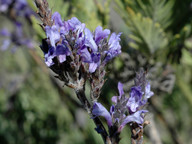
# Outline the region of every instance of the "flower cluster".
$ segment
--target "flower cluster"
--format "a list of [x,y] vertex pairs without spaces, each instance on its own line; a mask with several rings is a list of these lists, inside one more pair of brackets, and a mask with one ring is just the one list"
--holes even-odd
[[33,47],[33,43],[30,39],[23,35],[23,21],[20,19],[26,18],[24,19],[30,23],[31,23],[31,21],[30,16],[35,14],[29,6],[26,0],[0,0],[0,14],[2,14],[6,15],[6,17],[10,18],[14,25],[14,31],[10,31],[6,28],[1,29],[0,32],[0,36],[4,37],[3,38],[2,44],[1,46],[1,50],[6,50],[11,44],[12,43],[14,44],[13,48],[10,50],[15,51],[16,49],[16,48],[22,45],[24,45],[28,47],[28,48],[32,48]]
[[[146,104],[148,99],[154,94],[150,89],[150,83],[144,80],[146,79],[142,79],[142,81],[140,81],[143,74],[143,72],[139,73],[141,74],[137,74],[137,76],[135,80],[135,86],[131,88],[130,95],[129,97],[126,97],[123,90],[123,84],[119,82],[118,84],[119,96],[113,96],[111,101],[115,104],[111,106],[110,111],[110,112],[101,104],[97,102],[93,104],[92,114],[97,117],[97,116],[101,116],[105,118],[107,121],[109,128],[115,125],[118,127],[119,132],[123,129],[126,124],[130,123],[134,123],[134,122],[141,126],[144,122],[144,115],[142,115],[148,111],[143,109],[143,108]],[[140,82],[142,83],[137,83]]]
[[11,10],[12,10],[13,14],[12,12],[12,16],[18,17],[19,16],[24,17],[28,19],[30,19],[28,18],[32,15],[30,14],[34,14],[34,13],[30,7],[28,5],[26,0],[1,0],[0,3],[0,12],[2,13],[6,13]]
[[3,51],[8,49],[8,48],[11,44],[11,42],[15,44],[14,45],[11,50],[13,51],[11,52],[14,52],[18,46],[24,45],[28,47],[29,48],[33,48],[33,44],[31,40],[25,37],[24,38],[22,26],[21,24],[16,22],[15,25],[15,30],[12,32],[11,32],[7,29],[5,28],[0,31],[0,36],[4,37],[5,39],[2,41],[1,50],[3,50]]
[[54,60],[56,57],[60,64],[64,62],[68,59],[74,56],[78,55],[80,59],[81,62],[89,65],[89,69],[88,67],[90,73],[94,73],[96,70],[100,65],[104,65],[110,60],[114,57],[121,53],[121,47],[119,43],[121,34],[116,35],[115,33],[110,34],[110,30],[106,29],[104,29],[100,26],[97,27],[93,33],[87,28],[86,28],[85,24],[80,22],[76,17],[71,18],[70,20],[64,21],[61,18],[60,13],[56,12],[52,15],[52,19],[53,25],[49,26],[45,26],[45,30],[47,38],[46,41],[46,47],[44,44],[40,47],[44,51],[45,62],[49,67],[55,64]]

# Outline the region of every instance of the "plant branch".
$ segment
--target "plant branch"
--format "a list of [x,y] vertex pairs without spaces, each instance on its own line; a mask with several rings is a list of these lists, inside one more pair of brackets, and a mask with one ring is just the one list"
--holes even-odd
[[[77,90],[75,91],[78,98],[87,111],[90,116],[93,117],[93,114],[92,116],[91,111],[92,107],[87,98],[84,91],[86,90],[82,89],[79,89],[81,90]],[[102,137],[103,140],[105,144],[106,144],[110,143],[108,141],[108,135],[105,128],[102,123],[100,119],[98,117],[94,117],[93,120],[95,124],[97,129],[99,128],[99,132],[98,132]]]

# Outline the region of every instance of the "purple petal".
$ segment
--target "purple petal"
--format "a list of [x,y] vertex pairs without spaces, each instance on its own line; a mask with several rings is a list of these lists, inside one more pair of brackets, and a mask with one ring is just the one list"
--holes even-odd
[[120,40],[120,37],[122,33],[120,33],[117,35],[114,33],[112,33],[110,38],[109,41],[109,45],[110,47],[108,48],[116,49],[116,47],[118,44]]
[[103,105],[97,102],[95,102],[93,106],[92,114],[97,117],[100,116],[104,117],[107,121],[108,125],[108,126],[112,126],[112,119],[110,114]]
[[3,28],[2,30],[1,28],[0,35],[4,36],[9,37],[11,34],[7,28]]
[[126,117],[119,128],[119,131],[121,131],[127,123],[134,122],[136,122],[138,124],[143,124],[144,120],[144,116],[141,114],[148,112],[147,110],[141,110],[139,111],[138,111],[133,114]]
[[45,30],[46,32],[47,38],[49,38],[52,46],[55,47],[55,43],[57,43],[60,39],[60,34],[56,25],[51,26],[53,27],[47,26],[46,25]]
[[76,42],[77,49],[81,49],[85,47],[84,42],[85,44],[85,39],[83,35],[81,35],[82,33],[81,34],[80,32],[79,37],[77,37]]
[[85,28],[85,24],[83,23],[75,28],[78,30],[77,34],[78,38],[81,37],[85,38],[84,37],[84,36],[83,32]]
[[66,61],[66,55],[60,55],[58,56],[59,58],[59,62],[62,63],[65,61]]
[[114,96],[111,98],[112,102],[114,102],[116,104],[119,96]]
[[55,48],[51,46],[49,46],[48,54],[47,52],[44,56],[45,58],[45,62],[48,67],[52,66],[54,64],[53,59],[56,55],[55,54]]
[[124,96],[123,85],[120,81],[118,84],[118,88],[120,96],[120,98],[123,94]]
[[110,108],[110,115],[114,115],[113,114],[115,110],[115,108],[113,104]]
[[5,39],[7,40],[4,40],[2,46],[1,45],[1,50],[3,50],[3,51],[8,49],[8,48],[10,45],[11,41],[9,39]]
[[54,63],[52,59],[55,57],[51,55],[50,56],[47,54],[45,54],[44,58],[45,56],[45,62],[48,67],[52,66]]
[[154,95],[154,94],[150,89],[150,83],[148,82],[145,88],[145,94],[144,99],[147,99]]
[[91,73],[95,72],[95,71],[97,68],[98,64],[93,62],[89,64],[89,72]]
[[63,43],[62,46],[60,43],[58,46],[57,44],[56,51],[56,55],[70,55],[71,52],[70,51],[67,46],[66,47]]
[[59,26],[60,27],[64,25],[62,21],[61,16],[58,12],[55,12],[52,16],[52,20],[54,21],[55,25]]
[[53,56],[54,55],[55,57],[55,48],[53,46],[49,46],[48,55],[52,55]]
[[22,15],[22,17],[25,13],[25,9],[27,6],[27,2],[24,0],[17,0],[14,5],[14,9],[15,9],[17,15]]
[[84,48],[80,50],[79,51],[79,52],[81,56],[83,62],[87,62],[88,63],[92,62],[91,54],[90,53],[87,49],[88,48]]
[[127,105],[128,108],[130,113],[136,112],[138,109],[142,104],[142,94],[141,87],[139,86],[137,87],[132,87],[131,90],[129,99]]
[[66,47],[63,43],[62,46],[60,43],[58,46],[57,44],[56,51],[56,55],[58,56],[59,60],[60,63],[64,62],[66,60],[66,56],[69,56],[71,53],[67,46]]
[[117,100],[121,98],[122,95],[124,95],[123,86],[124,85],[120,82],[118,82],[118,86],[119,96],[114,96],[111,98],[112,102],[117,103]]
[[107,38],[110,33],[110,30],[108,29],[104,29],[103,31],[101,26],[98,26],[95,30],[95,42],[98,44],[99,43],[101,39]]
[[91,54],[92,62],[97,63],[99,64],[100,60],[100,54],[98,53],[93,53]]
[[94,40],[93,41],[93,36],[89,29],[85,28],[84,33],[85,31],[85,44],[86,46],[91,48],[93,52],[97,52],[98,49],[96,44]]
[[78,25],[81,25],[81,23],[76,17],[72,17],[71,19],[67,21],[69,26],[69,29],[73,31],[74,30],[75,30]]
[[13,0],[1,0],[0,3],[0,12],[6,12],[8,8],[12,1]]
[[109,47],[109,50],[104,52],[107,54],[105,55],[107,55],[104,61],[107,62],[113,58],[114,57],[120,54],[121,52],[121,47],[119,43],[120,39],[120,37],[121,33],[120,33],[117,35],[114,33],[113,32],[110,38],[108,43]]

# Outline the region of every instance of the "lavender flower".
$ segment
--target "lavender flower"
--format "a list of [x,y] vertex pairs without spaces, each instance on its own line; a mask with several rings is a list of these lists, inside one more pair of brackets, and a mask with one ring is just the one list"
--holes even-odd
[[119,96],[113,96],[112,98],[112,102],[114,102],[114,105],[111,106],[110,111],[109,113],[101,103],[96,102],[93,107],[92,114],[96,116],[101,116],[105,118],[108,124],[109,128],[114,125],[118,124],[118,130],[119,132],[123,129],[126,124],[135,122],[136,123],[139,125],[142,125],[144,121],[144,114],[149,111],[141,109],[143,108],[143,107],[146,103],[148,98],[150,98],[153,94],[154,93],[150,90],[150,86],[149,82],[145,87],[145,91],[142,91],[142,90],[141,86],[135,86],[131,88],[130,96],[128,97],[125,96],[123,89],[123,84],[119,82],[118,84]]
[[1,48],[1,50],[7,50],[8,48],[11,44],[11,42],[14,43],[14,47],[11,49],[15,51],[16,48],[22,45],[24,45],[28,47],[29,48],[33,48],[33,42],[29,39],[24,37],[23,33],[22,24],[18,22],[16,22],[15,25],[15,30],[12,32],[11,33],[8,29],[4,28],[0,31],[0,35],[3,37],[4,37]]
[[0,0],[0,13],[6,14],[13,22],[15,29],[13,32],[11,32],[7,30],[5,30],[5,28],[1,30],[0,35],[4,37],[3,41],[2,42],[1,50],[5,50],[13,43],[14,45],[12,49],[12,51],[15,51],[18,46],[24,45],[30,48],[34,47],[33,46],[33,42],[29,39],[25,38],[25,37],[23,34],[23,25],[21,21],[20,23],[20,17],[23,18],[24,18],[30,23],[31,23],[30,16],[35,14],[32,10],[28,5],[26,0]]
[[60,13],[56,12],[52,15],[52,19],[53,25],[51,26],[46,26],[45,29],[47,37],[47,42],[52,52],[50,54],[49,49],[45,55],[45,62],[49,67],[54,64],[53,60],[56,56],[57,57],[60,63],[65,62],[67,58],[67,56],[70,57],[74,54],[79,56],[81,58],[82,62],[86,64],[87,62],[89,65],[89,71],[90,73],[94,73],[99,66],[103,64],[104,65],[111,59],[121,53],[121,48],[119,43],[120,39],[120,34],[116,35],[114,32],[109,39],[109,41],[107,40],[110,34],[110,30],[106,29],[103,29],[100,25],[96,28],[94,33],[92,33],[89,29],[85,27],[85,24],[80,22],[77,18],[74,17],[67,21],[65,21],[61,20],[61,18]]
[[97,102],[93,105],[93,109],[92,112],[95,117],[97,116],[101,116],[105,117],[106,121],[107,119],[108,126],[112,126],[112,119],[111,115],[106,109],[103,105]]
[[[136,81],[135,86],[131,90],[130,97],[126,97],[123,88],[123,84],[118,83],[119,96],[112,97],[113,104],[110,109],[110,113],[101,103],[97,102],[98,97],[99,98],[101,89],[104,83],[105,71],[105,66],[107,62],[121,53],[121,47],[119,43],[121,33],[117,34],[113,33],[110,36],[110,30],[104,29],[100,26],[97,27],[93,33],[87,28],[86,28],[84,23],[81,23],[78,19],[74,17],[66,21],[62,20],[60,14],[57,12],[52,15],[48,7],[48,4],[46,0],[36,0],[35,3],[39,10],[39,14],[43,23],[42,27],[44,28],[47,38],[42,41],[41,49],[44,53],[45,58],[45,62],[50,69],[57,74],[55,77],[61,80],[66,85],[74,89],[78,98],[84,107],[94,120],[97,132],[102,135],[104,142],[118,143],[120,139],[119,138],[120,133],[126,124],[133,124],[142,127],[144,120],[144,115],[147,111],[142,108],[153,94],[150,90],[150,85],[145,83],[140,84],[140,80]],[[85,88],[86,80],[90,81],[91,92],[90,95],[93,105],[88,100],[85,94]],[[105,118],[107,122],[109,130],[109,136],[99,118],[100,115]]]
[[[61,18],[60,14],[57,12],[55,12],[52,16],[52,21],[55,23],[51,26],[47,26],[45,27],[45,31],[47,36],[47,40],[48,46],[47,45],[48,50],[44,51],[45,57],[45,62],[49,67],[54,64],[53,59],[53,58],[58,57],[59,62],[62,63],[66,61],[66,57],[70,55],[70,53],[71,55],[73,50],[68,47],[69,45],[68,41],[80,44],[80,40],[79,42],[78,39],[82,30],[83,28],[84,30],[84,24],[81,24],[79,20],[77,18],[73,18],[70,20],[66,21],[62,21]],[[75,33],[72,37],[70,32],[74,32]],[[44,49],[43,46],[42,44],[41,48]],[[66,39],[68,38],[69,40],[67,41]],[[76,47],[80,47],[78,46],[76,45]]]
[[129,112],[132,113],[136,112],[139,108],[141,105],[142,107],[142,94],[141,87],[140,86],[136,86],[131,88],[130,96],[128,101],[127,106],[129,108]]
[[119,96],[113,96],[111,100],[113,101],[111,102],[114,102],[116,104],[119,98],[120,100],[123,94],[124,96],[123,85],[123,84],[119,82],[118,84]]
[[109,126],[113,126],[113,119],[111,115],[101,104],[96,102],[100,95],[101,89],[104,83],[105,71],[105,66],[109,60],[116,56],[120,53],[121,49],[119,44],[120,36],[113,33],[110,38],[110,30],[104,29],[100,26],[97,27],[93,33],[89,29],[85,27],[85,24],[80,22],[76,17],[71,18],[71,19],[66,21],[61,19],[60,13],[56,12],[52,15],[46,0],[35,0],[36,5],[39,11],[38,15],[39,14],[43,24],[41,25],[44,29],[47,37],[42,42],[41,48],[44,53],[45,62],[56,75],[55,77],[61,80],[67,86],[74,89],[77,96],[80,101],[89,114],[92,109],[92,105],[87,99],[85,92],[85,88],[86,80],[90,80],[91,91],[90,96],[92,101],[94,101],[93,111],[94,115],[92,115],[97,128],[96,127],[97,132],[101,134],[105,144],[108,138],[108,134],[98,116],[102,116],[106,118]]
[[0,12],[4,12],[7,11],[7,10],[9,6],[12,2],[12,0],[1,0],[0,3]]
[[34,13],[30,7],[28,5],[26,0],[1,0],[0,3],[0,12],[2,13],[6,13],[11,10],[14,10],[14,14],[13,12],[12,15],[10,17],[16,21],[17,21],[17,18],[15,17],[24,17],[28,20],[30,20],[30,16],[33,15],[34,15]]
[[[115,33],[112,34],[109,40],[109,42],[107,42],[107,39],[110,33],[110,30],[106,29],[102,30],[102,28],[103,27],[99,26],[95,29],[94,35],[91,33],[89,29],[85,29],[85,44],[86,48],[92,50],[90,51],[86,51],[86,54],[87,57],[84,57],[86,63],[87,62],[88,62],[90,66],[89,70],[91,73],[95,72],[95,71],[100,64],[105,64],[114,57],[121,53],[121,47],[119,43],[120,39],[121,38],[119,38],[121,34],[120,33],[117,37]],[[82,53],[85,52],[85,50],[83,50]],[[114,41],[115,41],[115,43],[111,42]],[[85,55],[84,53],[83,55]]]
[[115,33],[113,33],[110,38],[109,41],[108,45],[109,43],[109,49],[110,50],[106,51],[107,57],[106,55],[105,61],[107,62],[113,58],[114,57],[120,54],[121,52],[121,47],[119,43],[120,39],[120,37],[121,33],[120,32],[117,36]]
[[58,27],[55,25],[51,26],[53,27],[47,26],[46,25],[45,29],[47,37],[50,41],[51,46],[53,47],[57,46],[55,45],[60,39],[60,34],[58,30]]

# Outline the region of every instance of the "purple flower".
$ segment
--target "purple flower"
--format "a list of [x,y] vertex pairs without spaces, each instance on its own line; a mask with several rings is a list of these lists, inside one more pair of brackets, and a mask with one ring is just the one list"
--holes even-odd
[[8,12],[8,8],[10,10],[14,10],[14,14],[15,16],[24,17],[29,21],[30,21],[30,16],[35,14],[32,10],[28,5],[26,0],[1,0],[0,3],[0,12],[4,12],[4,13]]
[[81,55],[81,57],[82,61],[88,63],[92,62],[92,58],[90,53],[86,47],[82,47],[79,51],[79,55]]
[[16,14],[21,14],[21,10],[24,10],[27,6],[27,2],[24,0],[16,0],[14,8],[18,11],[15,11],[18,13]]
[[111,102],[117,103],[117,100],[122,98],[121,97],[123,94],[124,96],[123,85],[123,84],[119,82],[118,84],[119,96],[113,96],[111,100],[113,101]]
[[127,105],[129,109],[129,112],[132,113],[136,112],[138,109],[142,104],[142,94],[141,87],[139,86],[134,86],[136,87],[132,87],[131,90],[129,99]]
[[46,25],[45,30],[46,32],[47,38],[49,38],[50,42],[53,47],[55,47],[55,45],[60,39],[60,34],[58,30],[58,27],[55,25],[51,26],[53,27],[47,26]]
[[61,15],[57,12],[55,12],[54,14],[53,12],[52,19],[53,20],[55,25],[59,27],[62,27],[64,24],[61,18]]
[[91,73],[95,72],[95,71],[100,64],[100,57],[101,57],[100,53],[94,52],[90,53],[86,47],[84,47],[80,50],[79,54],[80,52],[81,57],[83,62],[89,63],[89,72]]
[[45,60],[45,64],[49,67],[53,65],[54,64],[53,59],[55,56],[53,55],[45,54],[44,56]]
[[138,124],[143,124],[144,120],[144,116],[142,114],[149,112],[146,110],[140,110],[136,112],[131,115],[128,115],[124,120],[120,126],[118,131],[122,131],[122,130],[126,124],[130,123],[131,122],[136,122]]
[[93,38],[93,36],[89,29],[87,28],[86,27],[84,31],[85,33],[85,46],[89,47],[89,49],[90,47],[93,52],[97,52],[98,50],[98,48]]
[[58,12],[55,12],[54,14],[53,12],[52,19],[54,22],[55,26],[56,26],[58,31],[60,34],[60,35],[64,34],[62,35],[67,35],[69,31],[69,25],[67,21],[62,21],[61,16]]
[[89,72],[91,73],[95,72],[96,68],[100,65],[100,54],[98,53],[92,53],[91,56],[91,62],[89,64]]
[[33,46],[34,46],[32,41],[29,39],[25,38],[25,36],[23,34],[23,28],[21,23],[17,22],[13,23],[15,24],[15,30],[13,32],[7,31],[9,30],[5,28],[0,31],[0,35],[4,37],[1,48],[2,50],[6,50],[11,44],[11,41],[14,45],[12,49],[15,49],[12,51],[15,51],[17,47],[23,45],[28,47],[29,48],[33,48]]
[[107,38],[110,33],[110,30],[108,29],[102,30],[104,29],[100,26],[98,26],[95,30],[95,41],[98,46],[99,44],[99,42],[103,39]]
[[93,106],[92,114],[97,117],[100,116],[104,117],[106,120],[108,124],[108,126],[112,126],[112,119],[110,114],[103,105],[97,102],[95,102]]
[[59,58],[59,62],[61,63],[65,61],[66,61],[66,56],[69,56],[71,53],[67,46],[63,44],[61,45],[60,43],[58,46],[57,44],[56,50],[56,54]]
[[144,99],[149,99],[150,97],[154,95],[154,93],[150,90],[150,86],[151,87],[149,82],[148,82],[145,88],[145,92]]
[[74,17],[69,20],[65,22],[64,21],[64,26],[67,31],[66,34],[68,34],[70,30],[72,33],[73,34],[69,36],[72,36],[70,37],[71,41],[75,41],[75,45],[74,48],[81,49],[83,46],[84,48],[85,41],[85,37],[83,32],[85,28],[85,24],[80,22],[76,17]]
[[7,50],[11,43],[12,42],[8,39],[5,40],[4,39],[2,43],[1,50],[5,51],[3,50]]
[[0,3],[0,12],[4,12],[7,11],[7,10],[9,6],[12,2],[12,0],[1,0]]
[[82,26],[83,28],[85,24],[82,24],[76,17],[72,17],[71,19],[67,21],[69,30],[76,31],[79,29],[81,29]]
[[[142,95],[144,94],[140,86],[136,86],[131,88],[130,96],[129,98],[125,97],[123,89],[123,84],[119,82],[118,84],[119,96],[114,96],[113,95],[112,100],[115,104],[116,105],[112,105],[110,109],[110,112],[107,111],[104,106],[99,103],[95,103],[93,107],[92,114],[95,116],[100,116],[105,117],[106,121],[107,120],[109,128],[110,127],[114,125],[112,124],[118,124],[118,130],[119,132],[123,129],[125,125],[132,122],[136,122],[139,125],[143,124],[144,120],[144,113],[149,112],[146,110],[144,110],[140,107],[144,105],[143,100],[142,102],[144,96]],[[149,97],[154,93],[150,91],[150,87],[149,82],[145,89],[146,95],[146,97]]]
[[[47,41],[49,46],[50,45],[55,48],[56,53],[55,54],[59,60],[59,62],[62,62],[66,61],[66,56],[68,56],[75,53],[80,56],[80,60],[84,63],[88,63],[89,65],[89,72],[93,74],[96,70],[101,64],[105,65],[106,61],[102,61],[106,58],[106,53],[109,53],[113,55],[110,59],[120,53],[119,49],[122,47],[119,47],[120,34],[118,35],[112,34],[110,39],[107,43],[107,39],[111,31],[107,29],[103,29],[100,25],[96,28],[94,33],[92,33],[89,29],[85,27],[85,24],[80,22],[76,17],[74,17],[67,21],[62,21],[60,14],[56,11],[52,16],[53,25],[51,26],[46,26],[45,29],[48,41]],[[67,41],[70,46],[71,50],[71,52],[68,51],[64,45],[64,47],[60,46],[59,46],[62,42],[63,41]],[[52,64],[52,55],[48,54],[46,56],[49,65]],[[44,49],[42,44],[41,48],[44,52],[45,55],[47,51],[47,45]],[[63,50],[62,53],[64,54],[61,54],[61,50]]]
[[[75,49],[76,49],[77,53],[75,54],[80,54],[82,55],[82,59],[88,62],[96,64],[99,62],[94,54],[87,53],[86,49],[84,46],[83,48],[84,44],[85,38],[84,40],[84,35],[83,31],[85,27],[85,24],[81,23],[78,19],[74,17],[67,21],[62,21],[60,14],[57,12],[56,12],[52,15],[52,19],[54,23],[52,26],[46,26],[45,29],[47,37],[47,39],[45,43],[41,46],[41,48],[44,52],[45,56],[45,61],[48,66],[50,66],[54,64],[52,59],[53,59],[56,55],[60,63],[65,62],[68,55],[72,54],[72,53],[67,46],[68,45],[74,43],[72,51]],[[90,68],[91,70],[94,69],[95,65],[91,65]],[[52,49],[51,51],[53,51],[51,55],[50,52],[50,48]],[[73,33],[68,33],[71,31]],[[66,46],[65,43],[68,43]]]
[[121,34],[120,32],[117,36],[115,33],[112,33],[111,37],[110,38],[108,43],[109,47],[109,50],[104,52],[106,53],[105,63],[106,62],[107,62],[113,58],[114,57],[120,54],[121,52],[121,47],[119,43]]
[[[101,26],[99,26],[95,29],[94,36],[89,29],[85,28],[84,33],[85,31],[85,45],[89,50],[90,51],[83,49],[81,53],[87,52],[85,53],[87,54],[82,54],[85,61],[83,62],[88,62],[89,64],[89,72],[91,73],[95,72],[95,71],[100,64],[102,63],[101,58],[104,57],[105,53],[102,52],[105,51],[101,48],[103,48],[103,43],[100,43],[103,38],[103,40],[109,37],[107,36],[110,34],[110,30],[106,29],[103,30]],[[90,56],[91,54],[91,59],[90,61]],[[89,51],[90,55],[88,53]],[[86,55],[87,57],[84,56]],[[99,50],[98,48],[99,46]]]
[[7,28],[3,28],[0,32],[1,37],[2,36],[9,37],[11,34],[8,30]]
[[48,54],[47,52],[44,56],[46,65],[49,67],[53,65],[54,64],[53,59],[56,55],[55,54],[55,48],[51,46],[49,46]]

